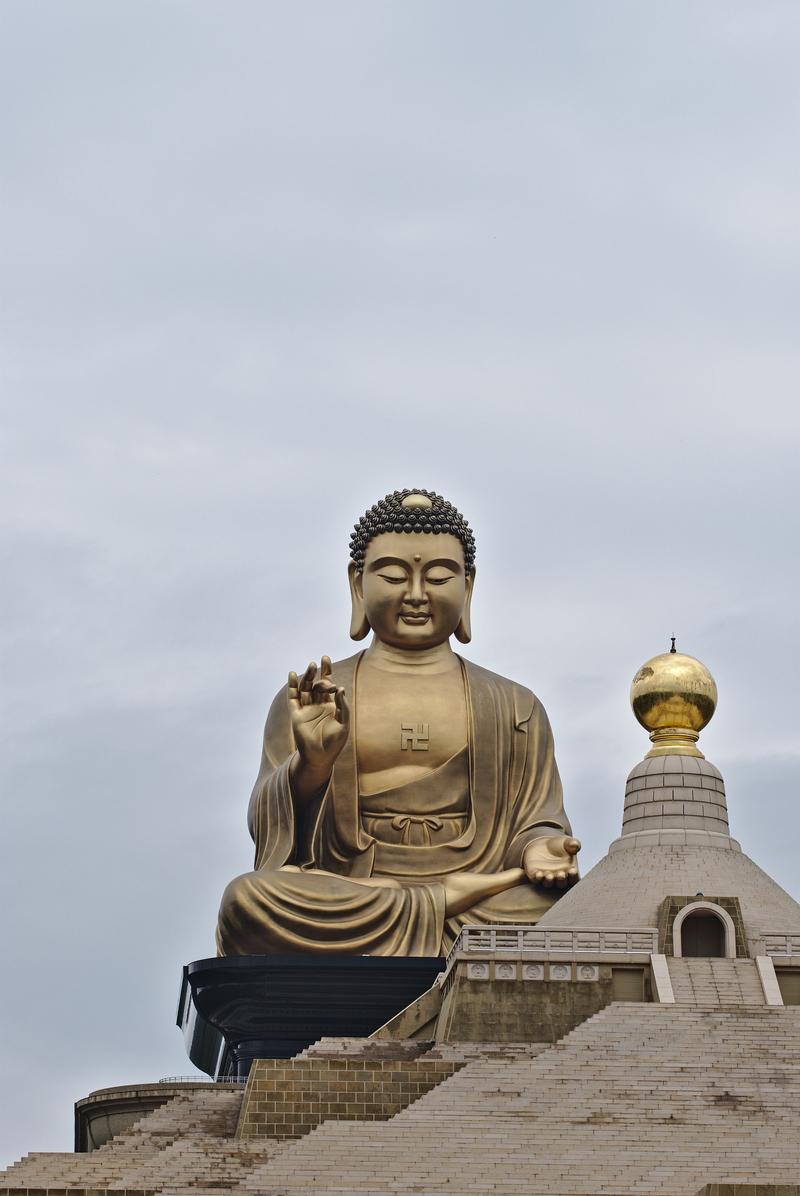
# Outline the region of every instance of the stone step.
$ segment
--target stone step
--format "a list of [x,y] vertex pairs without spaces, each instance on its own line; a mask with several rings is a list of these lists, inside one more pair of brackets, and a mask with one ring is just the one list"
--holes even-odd
[[762,1005],[766,1003],[755,960],[751,959],[683,958],[668,957],[667,963],[676,1003],[681,1004],[700,1005],[707,1004],[731,1006]]
[[40,1196],[48,1190],[96,1196],[127,1191],[130,1196],[213,1196],[220,1193],[304,1196],[311,1192],[350,1193],[504,1194],[510,1196],[694,1196],[707,1184],[792,1184],[800,1173],[800,1007],[728,1006],[717,999],[701,1004],[611,1004],[553,1046],[505,1043],[500,1053],[471,1044],[446,1044],[429,1051],[462,1051],[463,1068],[387,1122],[326,1122],[300,1141],[242,1140],[233,1137],[243,1094],[206,1092],[177,1097],[91,1155],[31,1155],[0,1178],[0,1189]]
[[144,1116],[141,1120],[97,1150],[86,1154],[30,1154],[0,1176],[0,1189],[34,1188],[159,1189],[165,1181],[179,1181],[183,1187],[197,1179],[210,1178],[209,1167],[213,1163],[216,1178],[227,1178],[232,1187],[255,1162],[263,1162],[271,1156],[266,1144],[239,1147],[234,1138],[243,1092],[203,1091],[182,1095]]
[[800,1010],[763,1007],[735,1010],[709,1003],[703,1007],[613,1004],[536,1057],[508,1061],[484,1059],[472,1063],[384,1125],[330,1122],[254,1171],[243,1184],[244,1191],[299,1196],[321,1181],[329,1192],[502,1192],[543,1196],[596,1196],[600,1192],[690,1196],[712,1181],[790,1183],[800,1174]]

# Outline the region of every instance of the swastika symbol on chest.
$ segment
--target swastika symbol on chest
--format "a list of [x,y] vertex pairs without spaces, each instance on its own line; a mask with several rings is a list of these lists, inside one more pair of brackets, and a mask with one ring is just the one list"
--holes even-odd
[[401,750],[429,751],[429,723],[401,723],[401,740],[400,744]]

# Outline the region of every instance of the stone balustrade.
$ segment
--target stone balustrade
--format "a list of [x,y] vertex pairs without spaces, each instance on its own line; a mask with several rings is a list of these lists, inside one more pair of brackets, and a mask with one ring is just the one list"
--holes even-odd
[[658,951],[658,930],[654,928],[618,929],[547,928],[527,925],[516,926],[498,925],[499,926],[463,927],[447,958],[447,971],[459,955],[473,953],[495,954],[500,953],[532,954],[545,958],[556,956],[566,957],[619,955],[626,954],[649,955]]

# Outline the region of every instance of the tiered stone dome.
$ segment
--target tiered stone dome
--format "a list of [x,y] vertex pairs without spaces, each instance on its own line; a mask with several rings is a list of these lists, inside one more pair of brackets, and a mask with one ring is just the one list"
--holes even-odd
[[[626,783],[622,835],[652,835],[663,830],[679,829],[693,832],[695,842],[705,842],[708,834],[730,836],[724,781],[718,769],[705,758],[687,755],[661,755],[653,757],[649,755],[630,771]],[[652,841],[642,840],[643,846]]]

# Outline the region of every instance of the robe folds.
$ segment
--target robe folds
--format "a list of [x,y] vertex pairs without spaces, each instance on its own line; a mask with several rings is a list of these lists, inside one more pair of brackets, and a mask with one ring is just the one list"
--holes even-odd
[[[550,726],[543,707],[528,689],[461,658],[468,712],[469,748],[444,766],[456,786],[460,769],[466,790],[459,815],[420,810],[413,782],[392,794],[394,802],[407,802],[393,819],[394,833],[381,836],[375,796],[360,798],[356,757],[358,654],[333,665],[332,681],[345,689],[351,711],[351,729],[325,792],[301,812],[296,808],[289,781],[289,767],[295,749],[285,688],[275,697],[266,722],[261,765],[249,806],[249,827],[255,843],[255,870],[233,880],[223,895],[217,931],[219,955],[309,952],[428,956],[446,953],[463,925],[494,923],[535,923],[559,895],[524,882],[457,915],[447,919],[442,878],[457,872],[495,873],[521,864],[524,847],[539,836],[572,833],[564,809]],[[442,825],[451,829],[442,841]]]

